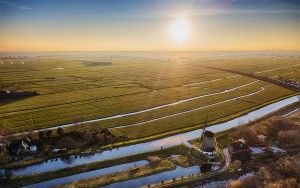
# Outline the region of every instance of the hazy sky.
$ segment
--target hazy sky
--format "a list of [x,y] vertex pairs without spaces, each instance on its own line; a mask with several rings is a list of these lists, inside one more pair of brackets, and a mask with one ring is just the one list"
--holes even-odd
[[[300,0],[293,0],[189,0],[113,0],[98,1],[80,0],[36,0],[18,1],[0,0],[0,51],[37,51],[41,50],[60,51],[83,51],[120,50],[124,51],[137,50],[273,50],[300,50]],[[170,37],[170,28],[175,19],[184,18],[189,27],[188,35],[185,41],[179,44]]]

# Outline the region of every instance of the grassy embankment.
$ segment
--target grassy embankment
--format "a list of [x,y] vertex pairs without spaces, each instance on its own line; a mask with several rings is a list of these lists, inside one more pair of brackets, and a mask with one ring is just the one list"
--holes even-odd
[[77,181],[64,185],[57,187],[97,187],[105,185],[128,180],[146,176],[158,173],[169,170],[172,170],[176,168],[176,165],[169,160],[165,159],[153,164],[148,165],[140,167],[139,167],[125,171],[119,172],[113,174],[109,174],[93,178]]
[[179,166],[184,167],[185,167],[185,168],[190,166],[192,165],[188,157],[186,156],[178,155],[180,156],[176,156],[171,159],[172,162]]

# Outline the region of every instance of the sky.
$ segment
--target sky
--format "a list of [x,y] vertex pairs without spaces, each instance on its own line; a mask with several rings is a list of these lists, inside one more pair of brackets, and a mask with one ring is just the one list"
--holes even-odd
[[[54,0],[22,0],[18,1],[0,0],[0,51],[149,51],[177,51],[236,50],[300,50],[300,0],[295,0],[175,0]],[[172,36],[182,29],[186,31],[184,39],[179,42]],[[186,28],[172,27],[176,20],[184,20]]]

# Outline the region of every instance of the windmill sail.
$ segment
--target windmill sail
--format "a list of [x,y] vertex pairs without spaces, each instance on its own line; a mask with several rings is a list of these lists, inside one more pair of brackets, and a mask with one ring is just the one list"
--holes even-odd
[[207,114],[206,119],[204,123],[202,133],[200,138],[202,138],[205,131],[208,119],[208,115]]

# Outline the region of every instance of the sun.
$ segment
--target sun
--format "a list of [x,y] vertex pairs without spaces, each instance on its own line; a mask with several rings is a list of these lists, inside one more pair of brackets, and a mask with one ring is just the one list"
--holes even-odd
[[178,44],[180,44],[186,41],[189,36],[190,30],[190,26],[187,20],[183,18],[179,18],[175,20],[171,23],[171,25],[169,29],[169,34],[172,40],[173,40]]

